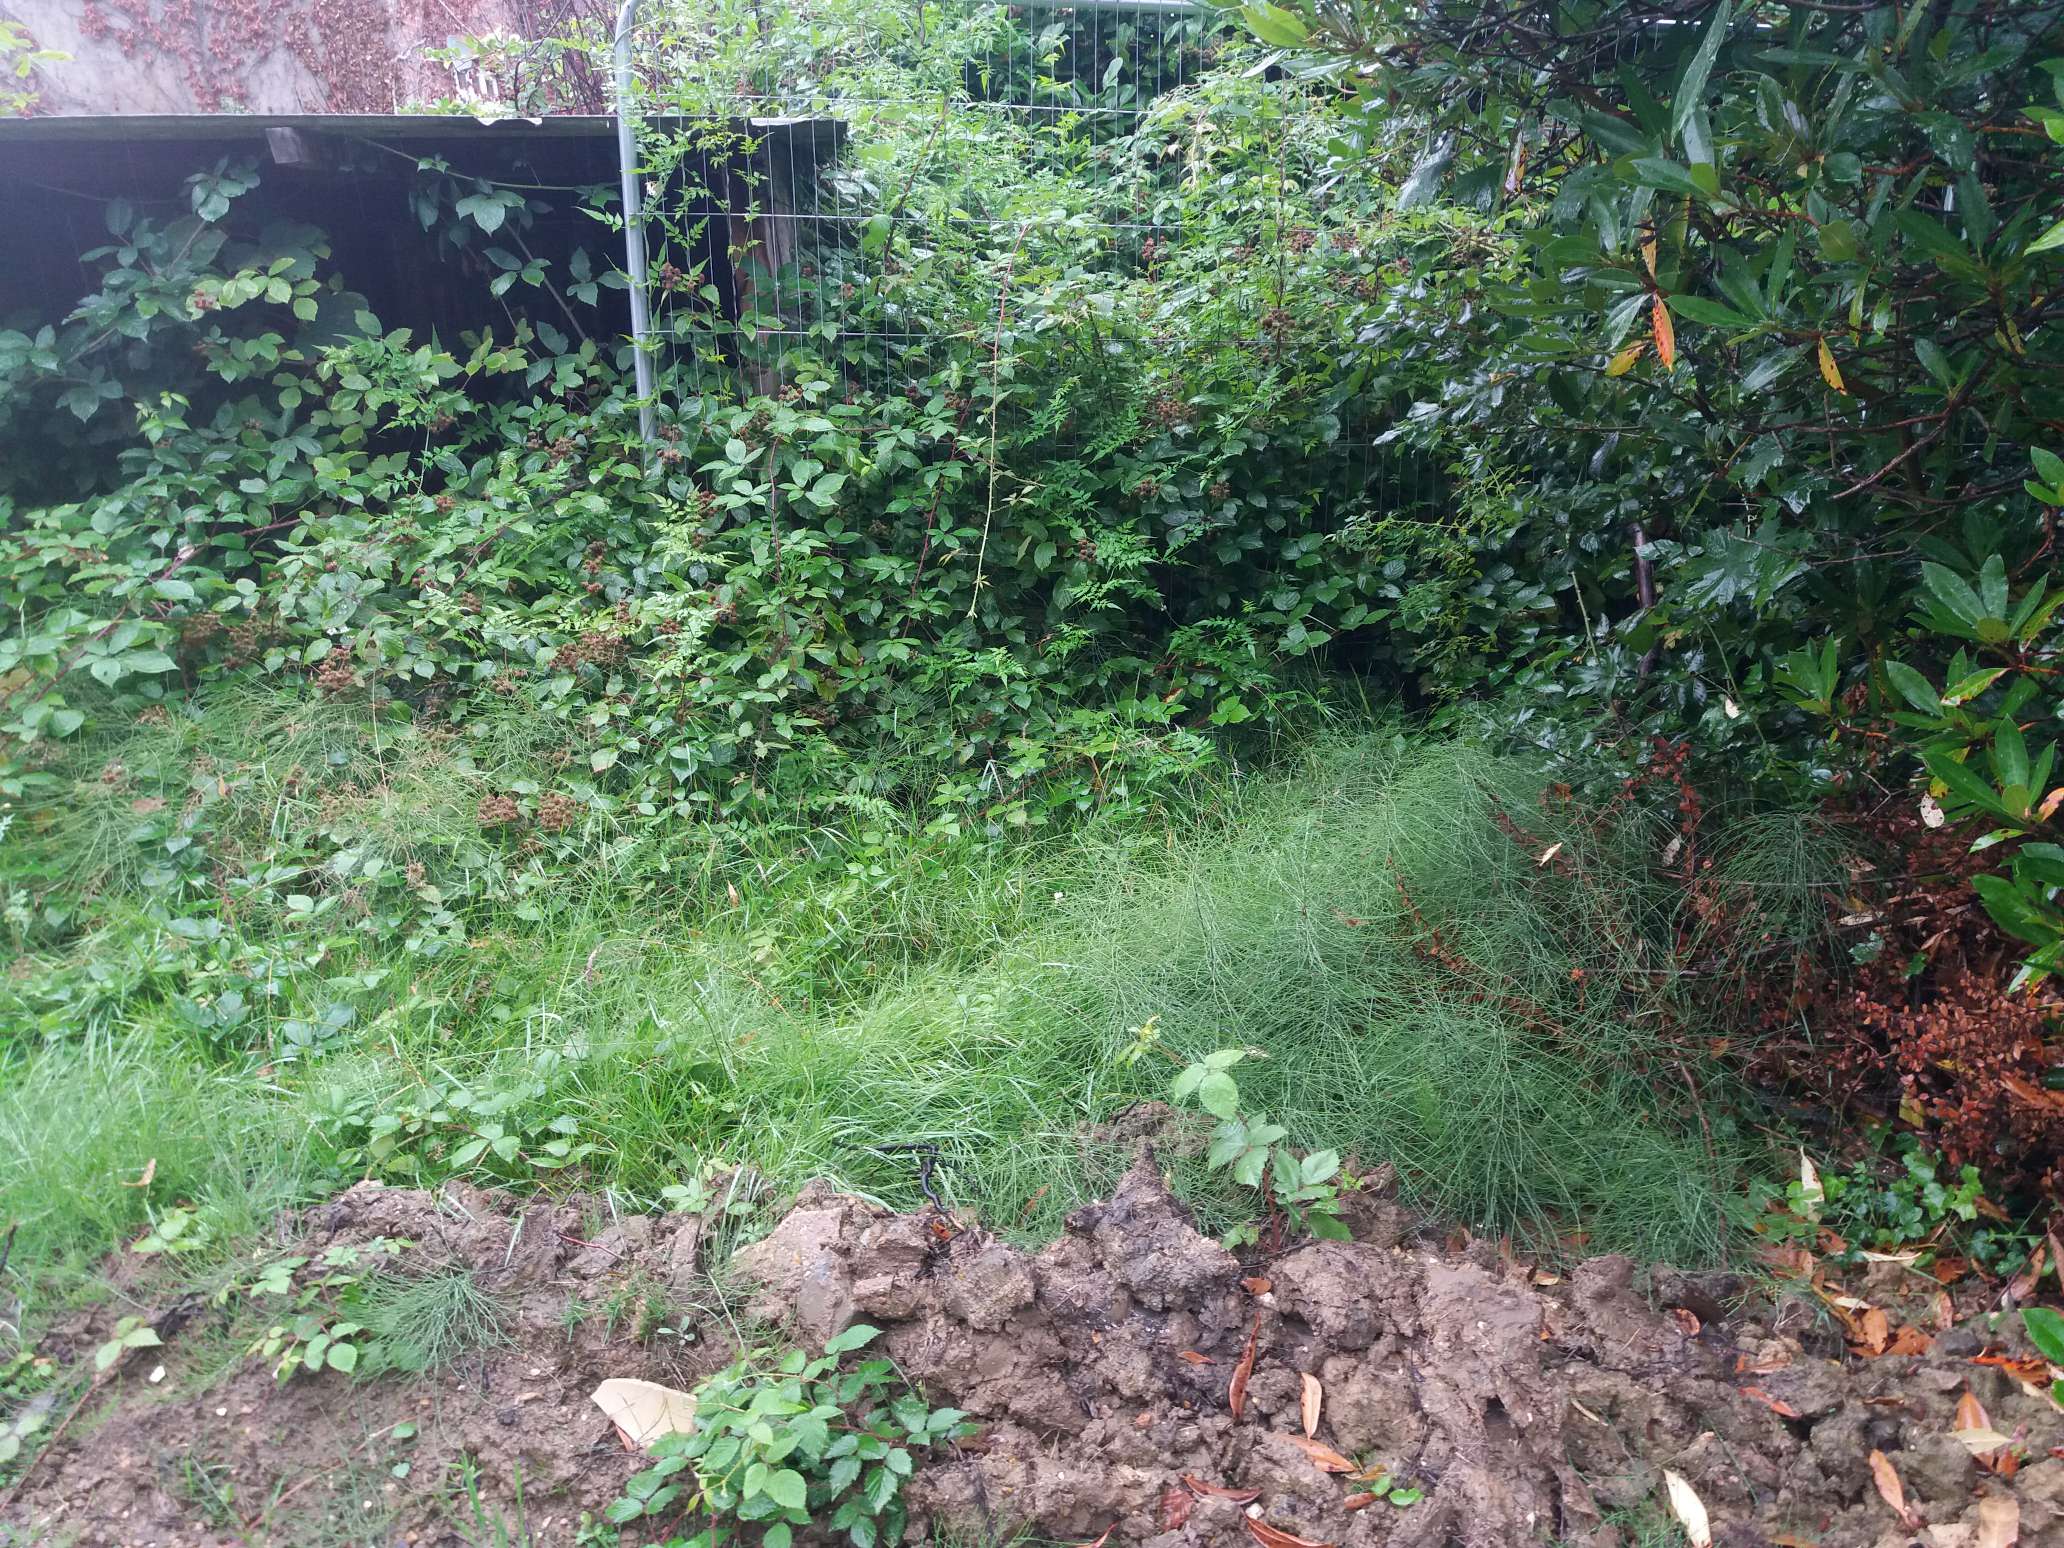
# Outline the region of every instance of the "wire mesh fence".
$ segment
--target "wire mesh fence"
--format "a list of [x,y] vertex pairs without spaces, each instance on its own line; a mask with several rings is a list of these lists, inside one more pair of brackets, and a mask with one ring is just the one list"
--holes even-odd
[[[646,155],[654,206],[655,337],[677,392],[751,399],[835,370],[840,390],[864,397],[916,387],[955,349],[975,360],[962,387],[995,441],[1031,437],[1070,455],[1118,456],[1129,425],[1187,412],[1165,396],[1208,356],[1233,355],[1287,376],[1323,364],[1286,358],[1284,271],[1314,234],[1263,208],[1231,251],[1250,273],[1278,280],[1239,287],[1207,315],[1154,312],[1152,285],[1209,199],[1196,184],[1224,118],[1253,111],[1250,99],[1211,100],[1236,22],[1175,0],[1137,0],[1120,5],[974,7],[944,18],[923,10],[912,27],[937,26],[951,35],[904,37],[896,69],[842,55],[837,90],[824,90],[816,58],[772,23],[742,70],[711,38],[665,34],[651,45]],[[1448,494],[1437,467],[1382,443],[1383,420],[1344,394],[1333,459],[1359,465],[1323,497],[1386,513],[1433,506]],[[1094,336],[1097,358],[1061,375],[1060,402],[1006,392],[1000,382],[1037,355],[1051,364],[1056,330]],[[1079,316],[1025,316],[1027,277],[1074,274]],[[1275,175],[1285,188],[1312,175],[1289,122],[1278,126]]]

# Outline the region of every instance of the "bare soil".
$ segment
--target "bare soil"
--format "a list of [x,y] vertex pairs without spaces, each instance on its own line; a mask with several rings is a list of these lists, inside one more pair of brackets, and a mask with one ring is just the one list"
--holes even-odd
[[[403,1267],[466,1264],[506,1308],[508,1341],[427,1379],[298,1377],[284,1384],[230,1348],[218,1311],[186,1302],[156,1309],[167,1347],[130,1355],[5,1501],[0,1542],[131,1548],[245,1544],[573,1544],[581,1512],[600,1512],[638,1465],[588,1395],[605,1376],[641,1376],[685,1387],[730,1359],[740,1328],[778,1326],[807,1341],[866,1320],[911,1380],[981,1423],[976,1437],[921,1469],[909,1488],[913,1542],[944,1529],[966,1544],[1036,1539],[1185,1548],[1301,1539],[1348,1548],[1661,1543],[1665,1468],[1696,1491],[1719,1545],[2064,1545],[2064,1464],[2058,1410],[2012,1361],[2029,1357],[2014,1316],[1952,1315],[1933,1289],[1911,1300],[1913,1354],[1856,1357],[1820,1298],[1755,1290],[1736,1276],[1640,1272],[1626,1259],[1599,1257],[1558,1275],[1514,1261],[1493,1242],[1430,1239],[1393,1203],[1358,1200],[1353,1243],[1313,1243],[1242,1262],[1197,1232],[1145,1150],[1109,1201],[1078,1210],[1061,1239],[1033,1254],[939,1211],[901,1215],[813,1186],[769,1234],[730,1257],[719,1296],[704,1269],[706,1226],[698,1217],[628,1218],[593,1234],[580,1204],[525,1201],[453,1185],[439,1194],[361,1185],[290,1224],[302,1252],[385,1236],[412,1240]],[[1415,1504],[1364,1503],[1368,1482],[1325,1470],[1301,1443],[1308,1377],[1317,1379],[1321,1446],[1424,1492]],[[1952,1432],[1967,1392],[2023,1454],[2011,1479],[1983,1468]],[[114,1313],[87,1318],[46,1351],[88,1362]],[[1886,1500],[1870,1459],[1878,1452],[1904,1496],[1906,1519]],[[1891,1265],[1873,1303],[1898,1305]],[[1239,1414],[1229,1393],[1245,1367]]]

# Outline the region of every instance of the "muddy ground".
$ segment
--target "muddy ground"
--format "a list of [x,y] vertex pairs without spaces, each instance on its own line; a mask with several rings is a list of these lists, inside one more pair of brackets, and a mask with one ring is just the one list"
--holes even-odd
[[[718,1284],[706,1273],[714,1227],[686,1214],[597,1226],[580,1205],[526,1202],[454,1185],[438,1195],[363,1184],[290,1224],[296,1252],[405,1237],[402,1272],[463,1264],[505,1309],[506,1345],[472,1353],[433,1379],[301,1376],[282,1384],[237,1346],[249,1330],[197,1297],[154,1308],[166,1347],[130,1354],[4,1501],[0,1542],[132,1548],[181,1545],[575,1543],[581,1512],[600,1512],[639,1465],[588,1396],[600,1378],[632,1374],[684,1387],[727,1361],[740,1330],[782,1324],[809,1340],[864,1319],[912,1380],[981,1423],[977,1436],[922,1468],[909,1489],[913,1542],[936,1530],[962,1545],[1034,1539],[1186,1548],[1271,1541],[1249,1523],[1341,1548],[1667,1543],[1663,1469],[1690,1483],[1721,1545],[2064,1544],[2064,1426],[2032,1373],[2014,1316],[1959,1315],[1899,1264],[1845,1290],[1892,1312],[1870,1340],[1922,1352],[1858,1357],[1824,1294],[1774,1292],[1729,1275],[1643,1274],[1624,1258],[1596,1258],[1557,1275],[1511,1261],[1494,1243],[1432,1240],[1394,1203],[1357,1199],[1352,1243],[1315,1243],[1241,1262],[1195,1231],[1146,1152],[1108,1201],[1077,1211],[1060,1240],[1030,1255],[959,1219],[891,1213],[818,1187],[807,1190],[769,1235],[731,1255]],[[1322,1395],[1315,1439],[1424,1493],[1416,1504],[1355,1504],[1368,1485],[1322,1469],[1300,1444],[1308,1375]],[[2018,1448],[2019,1466],[1979,1459],[1953,1434],[1966,1393]],[[115,1317],[110,1309],[44,1349],[86,1363]],[[1254,1354],[1237,1419],[1228,1394],[1250,1343]],[[1904,1496],[1904,1520],[1879,1487],[1887,1472]]]

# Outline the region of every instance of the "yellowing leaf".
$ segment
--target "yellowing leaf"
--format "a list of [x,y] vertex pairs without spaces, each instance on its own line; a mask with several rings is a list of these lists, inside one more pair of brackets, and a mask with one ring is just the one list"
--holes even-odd
[[1630,370],[1646,349],[1646,341],[1637,340],[1623,348],[1609,363],[1606,369],[1606,374],[1609,378],[1623,376]]
[[1800,1183],[1803,1211],[1808,1220],[1818,1220],[1821,1208],[1825,1200],[1825,1192],[1816,1168],[1802,1147],[1800,1153]]
[[1652,301],[1652,329],[1658,357],[1665,369],[1672,368],[1676,356],[1676,349],[1673,323],[1669,311],[1659,295]]
[[1823,337],[1817,344],[1817,360],[1821,375],[1829,387],[1838,392],[1846,393],[1847,389],[1834,356],[1826,341]]
[[1642,255],[1649,275],[1653,278],[1657,271],[1657,243],[1655,238],[1651,236],[1642,242]]
[[1692,1548],[1712,1548],[1713,1538],[1708,1514],[1700,1498],[1685,1479],[1673,1471],[1665,1470],[1663,1476],[1671,1510],[1681,1525]]
[[1319,1424],[1323,1399],[1323,1388],[1318,1378],[1307,1372],[1301,1375],[1301,1420],[1306,1437],[1313,1437]]

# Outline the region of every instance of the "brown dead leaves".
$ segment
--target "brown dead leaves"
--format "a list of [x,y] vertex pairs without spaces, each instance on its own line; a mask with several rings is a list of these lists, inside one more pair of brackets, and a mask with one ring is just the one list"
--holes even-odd
[[1323,1401],[1323,1388],[1318,1378],[1310,1373],[1303,1373],[1300,1378],[1301,1388],[1300,1416],[1305,1437],[1314,1437],[1320,1420]]
[[1334,1548],[1330,1545],[1299,1537],[1250,1517],[1246,1521],[1247,1530],[1263,1548]]
[[1256,1311],[1242,1357],[1234,1370],[1228,1390],[1229,1411],[1235,1422],[1241,1418],[1248,1385],[1255,1362],[1261,1313]]
[[1190,1474],[1184,1474],[1182,1483],[1196,1495],[1228,1499],[1237,1504],[1248,1504],[1259,1498],[1260,1490],[1255,1488],[1242,1489],[1208,1483]]
[[1349,1474],[1356,1472],[1357,1464],[1330,1448],[1312,1438],[1301,1436],[1291,1436],[1290,1440],[1317,1466],[1326,1473]]
[[1975,1462],[1981,1469],[2010,1479],[2018,1468],[2018,1458],[2013,1448],[2013,1439],[1997,1431],[1982,1403],[1968,1388],[1959,1399],[1952,1423],[1951,1436],[1970,1451]]
[[1869,1453],[1868,1462],[1877,1491],[1881,1497],[1907,1527],[1919,1526],[1919,1519],[1906,1502],[1902,1481],[1893,1465],[1883,1452],[1875,1449]]

